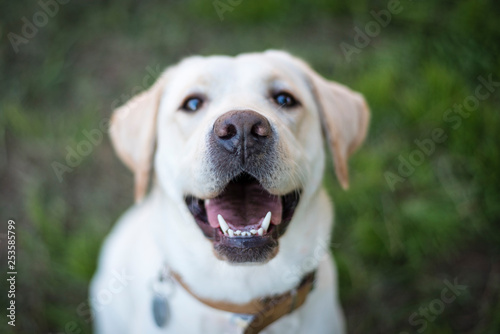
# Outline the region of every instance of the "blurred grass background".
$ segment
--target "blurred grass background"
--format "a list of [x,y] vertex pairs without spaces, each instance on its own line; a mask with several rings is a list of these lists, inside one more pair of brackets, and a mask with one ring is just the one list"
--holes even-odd
[[[5,225],[9,218],[17,222],[17,327],[7,326],[4,314],[0,323],[0,333],[90,333],[90,324],[76,312],[79,305],[86,302],[88,284],[95,268],[100,245],[119,215],[132,203],[132,175],[117,159],[106,136],[60,183],[51,165],[55,161],[65,164],[68,147],[75,148],[85,137],[83,132],[98,129],[101,121],[109,117],[114,101],[124,102],[152,68],[164,68],[188,55],[231,54],[269,49],[285,49],[308,61],[321,74],[363,92],[372,109],[371,131],[363,148],[351,160],[351,190],[343,193],[330,170],[326,173],[326,184],[336,203],[335,254],[339,268],[340,294],[350,333],[500,333],[500,208],[499,95],[498,88],[456,129],[442,119],[445,111],[474,93],[480,75],[500,82],[500,42],[499,3],[492,0],[464,1],[401,1],[402,11],[392,16],[391,22],[348,62],[339,47],[342,42],[354,45],[355,27],[362,29],[373,19],[369,11],[386,9],[388,1],[283,1],[243,1],[219,16],[212,1],[72,1],[59,6],[58,12],[14,53],[8,33],[22,34],[23,16],[33,23],[33,15],[42,9],[36,1],[1,2],[0,9],[0,69],[0,202],[2,224],[0,238],[2,263],[6,263]],[[397,173],[400,155],[406,159],[418,148],[413,141],[431,138],[433,128],[442,128],[447,136],[405,182],[397,183],[393,192],[386,181],[385,172]],[[411,322],[410,315],[432,305],[445,287],[444,280],[468,286],[466,291],[431,319],[420,314],[412,320],[422,320],[426,324]],[[7,307],[6,281],[1,279],[1,308]]]

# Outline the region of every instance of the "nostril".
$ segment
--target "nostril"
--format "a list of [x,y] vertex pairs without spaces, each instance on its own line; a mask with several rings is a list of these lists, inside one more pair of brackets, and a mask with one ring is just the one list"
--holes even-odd
[[254,135],[261,137],[265,137],[269,136],[270,132],[270,128],[268,124],[264,124],[263,122],[259,122],[255,124],[254,124],[251,130],[251,133]]
[[224,126],[217,129],[216,134],[219,138],[227,140],[227,139],[231,139],[233,137],[237,134],[237,130],[234,124],[228,124]]

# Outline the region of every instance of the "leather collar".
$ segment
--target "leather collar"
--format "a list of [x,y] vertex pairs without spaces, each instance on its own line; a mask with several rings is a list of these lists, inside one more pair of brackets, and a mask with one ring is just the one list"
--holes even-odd
[[199,301],[206,305],[219,310],[245,315],[245,324],[243,334],[256,334],[266,327],[282,317],[300,307],[305,301],[309,293],[314,288],[314,281],[316,272],[314,271],[304,276],[298,286],[282,294],[261,298],[254,299],[247,303],[242,304],[238,304],[222,301],[215,301],[203,298],[197,295],[187,286],[178,273],[170,271],[170,275],[191,295]]

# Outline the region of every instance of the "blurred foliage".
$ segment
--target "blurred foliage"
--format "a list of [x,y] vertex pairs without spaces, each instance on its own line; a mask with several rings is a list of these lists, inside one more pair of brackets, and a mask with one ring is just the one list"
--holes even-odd
[[[0,333],[89,333],[91,325],[75,311],[87,298],[87,286],[95,268],[100,244],[120,214],[132,203],[132,178],[113,153],[106,135],[60,183],[51,165],[55,161],[64,163],[69,149],[74,149],[88,131],[99,128],[101,121],[109,116],[114,102],[125,102],[151,68],[163,68],[190,54],[234,54],[271,48],[285,49],[306,60],[325,77],[342,82],[364,94],[372,110],[371,130],[365,144],[351,160],[351,190],[341,191],[330,166],[324,180],[335,201],[336,221],[333,250],[339,267],[340,293],[350,333],[415,333],[424,327],[411,322],[411,315],[440,297],[446,280],[466,285],[468,289],[431,321],[426,321],[425,333],[500,333],[500,221],[499,188],[500,152],[498,148],[500,117],[498,88],[455,129],[444,118],[446,111],[475,93],[479,75],[500,82],[500,42],[499,3],[492,0],[462,1],[401,1],[402,12],[392,15],[390,23],[348,62],[340,47],[342,42],[354,45],[355,27],[362,29],[373,19],[371,12],[386,9],[389,1],[305,1],[244,1],[219,16],[213,1],[72,1],[58,7],[58,12],[14,53],[8,33],[22,34],[23,16],[33,23],[33,15],[41,10],[39,2],[11,1],[0,4],[0,73],[0,173],[2,222],[12,217],[17,222],[17,320],[15,329],[0,321]],[[446,136],[404,182],[396,183],[393,192],[385,177],[386,172],[397,173],[401,158],[406,159],[419,148],[414,141],[430,138],[435,128],[441,128]],[[7,305],[6,293],[1,292],[1,305]],[[4,264],[4,239],[0,253]]]

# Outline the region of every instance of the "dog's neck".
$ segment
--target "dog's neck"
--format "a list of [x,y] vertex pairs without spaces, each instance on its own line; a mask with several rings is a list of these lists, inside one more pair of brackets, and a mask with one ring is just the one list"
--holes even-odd
[[257,333],[282,317],[301,307],[306,300],[308,295],[314,287],[314,283],[316,271],[312,271],[303,277],[298,285],[292,289],[283,293],[254,299],[249,302],[242,304],[236,304],[224,301],[215,301],[203,298],[194,293],[182,279],[180,275],[172,271],[166,266],[162,271],[166,275],[161,280],[173,279],[187,292],[196,299],[207,306],[218,310],[233,313],[240,315],[240,326],[242,326],[244,334],[252,334]]
[[[321,190],[308,198],[303,198],[286,233],[279,239],[280,249],[275,258],[264,264],[235,265],[218,259],[214,256],[212,242],[205,238],[187,210],[184,203],[170,199],[162,191],[156,190],[151,195],[152,207],[160,212],[169,210],[170,221],[155,221],[155,236],[166,263],[179,274],[194,293],[203,298],[214,300],[224,300],[234,303],[246,303],[256,298],[285,293],[297,286],[307,273],[315,270],[321,260],[329,250],[329,244],[332,221],[331,206],[325,191]],[[163,217],[157,213],[156,217]]]

